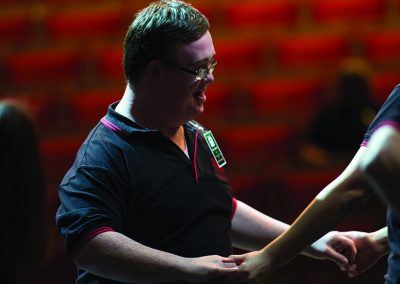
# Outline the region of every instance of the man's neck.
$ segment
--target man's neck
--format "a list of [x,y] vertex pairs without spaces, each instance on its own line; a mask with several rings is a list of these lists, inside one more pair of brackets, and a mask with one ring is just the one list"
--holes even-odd
[[151,106],[148,106],[148,103],[144,101],[141,97],[137,97],[132,89],[127,85],[123,96],[116,108],[116,112],[122,115],[146,128],[151,129],[160,129],[161,125],[157,122],[157,118],[153,111]]
[[179,126],[178,128],[172,128],[160,129],[160,132],[165,136],[168,138],[178,146],[183,151],[185,151],[186,147],[186,143],[183,126]]
[[158,129],[161,133],[172,141],[183,150],[186,148],[185,138],[184,133],[184,129],[182,125],[176,126],[170,126],[163,124],[161,120],[150,110],[153,108],[147,106],[140,98],[136,97],[134,93],[131,88],[127,85],[123,96],[116,108],[116,112],[122,115],[144,127],[150,129]]

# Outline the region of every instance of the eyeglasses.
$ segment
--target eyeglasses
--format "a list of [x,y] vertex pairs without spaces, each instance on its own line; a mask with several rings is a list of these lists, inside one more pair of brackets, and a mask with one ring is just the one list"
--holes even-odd
[[194,69],[190,69],[179,65],[169,61],[162,61],[174,67],[187,73],[191,74],[195,76],[195,80],[200,81],[205,79],[207,75],[213,72],[214,71],[217,64],[217,61],[213,60],[211,60],[210,65],[209,67],[201,67]]

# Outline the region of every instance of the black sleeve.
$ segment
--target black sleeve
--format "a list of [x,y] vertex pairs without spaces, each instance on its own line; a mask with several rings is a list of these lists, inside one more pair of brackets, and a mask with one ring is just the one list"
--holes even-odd
[[63,179],[59,188],[59,196],[61,204],[56,215],[56,222],[59,230],[64,239],[67,251],[71,253],[95,231],[105,227],[123,233],[124,229],[124,221],[127,215],[127,208],[132,199],[134,180],[128,172],[127,162],[126,154],[119,138],[112,133],[102,132],[106,128],[101,128],[94,131],[79,149],[76,160]]
[[116,177],[112,175],[110,170],[106,168],[84,166],[79,168],[72,176],[68,176],[60,186],[60,195],[61,205],[57,213],[56,220],[61,233],[64,238],[67,251],[70,252],[75,249],[78,245],[85,241],[88,235],[95,230],[102,227],[109,227],[116,231],[123,231],[123,221],[127,206],[125,192],[123,182]]
[[387,99],[378,112],[376,116],[370,125],[364,137],[364,140],[362,145],[367,143],[371,136],[374,131],[380,126],[384,123],[392,122],[395,123],[400,123],[400,85],[397,85],[390,94]]

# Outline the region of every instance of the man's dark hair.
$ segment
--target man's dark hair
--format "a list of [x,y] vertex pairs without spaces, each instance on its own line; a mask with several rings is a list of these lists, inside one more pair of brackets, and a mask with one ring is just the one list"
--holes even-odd
[[132,86],[138,82],[144,69],[149,61],[156,59],[160,60],[164,59],[172,59],[174,48],[177,43],[189,43],[199,39],[206,33],[209,28],[209,23],[206,17],[189,4],[178,0],[163,0],[154,2],[142,10],[138,12],[128,30],[125,38],[124,47],[123,66],[127,82]]

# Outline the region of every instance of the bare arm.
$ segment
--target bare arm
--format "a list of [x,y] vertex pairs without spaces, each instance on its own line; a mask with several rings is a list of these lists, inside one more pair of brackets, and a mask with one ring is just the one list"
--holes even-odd
[[351,162],[341,175],[322,190],[317,196],[295,221],[290,229],[275,242],[271,243],[267,250],[278,259],[285,262],[296,255],[308,244],[318,238],[340,222],[362,204],[371,195],[371,191],[362,177],[358,168],[360,159],[364,154],[367,148],[361,147]]
[[242,249],[250,251],[258,250],[264,247],[265,245],[273,240],[289,228],[289,225],[268,216],[238,200],[237,203],[237,208],[232,223],[232,238],[233,246]]
[[382,126],[373,133],[368,145],[368,151],[361,161],[361,171],[372,186],[377,195],[394,210],[400,214],[399,173],[400,169],[400,134],[398,130],[391,126]]
[[77,266],[89,272],[102,277],[122,282],[155,283],[172,281],[177,280],[183,280],[191,282],[199,282],[206,279],[236,272],[237,268],[234,264],[221,262],[225,258],[218,256],[208,256],[196,258],[185,258],[172,254],[153,249],[143,245],[117,232],[106,232],[96,236],[85,244],[76,255],[75,262]]
[[361,147],[351,162],[341,175],[328,185],[311,203],[296,220],[290,228],[283,234],[273,241],[261,251],[250,254],[248,258],[244,260],[244,268],[250,272],[250,278],[263,283],[269,278],[274,271],[297,255],[308,245],[313,242],[327,232],[334,226],[340,222],[362,204],[365,200],[371,196],[371,190],[361,175],[359,168],[360,159],[364,154],[367,148]]
[[[235,247],[251,251],[255,250],[259,250],[283,233],[289,228],[289,225],[266,215],[238,200],[236,212],[232,221],[232,234],[233,244]],[[347,263],[347,257],[353,258],[356,252],[355,246],[350,239],[338,232],[330,232],[303,250],[302,254],[319,259],[328,259],[340,265]]]

